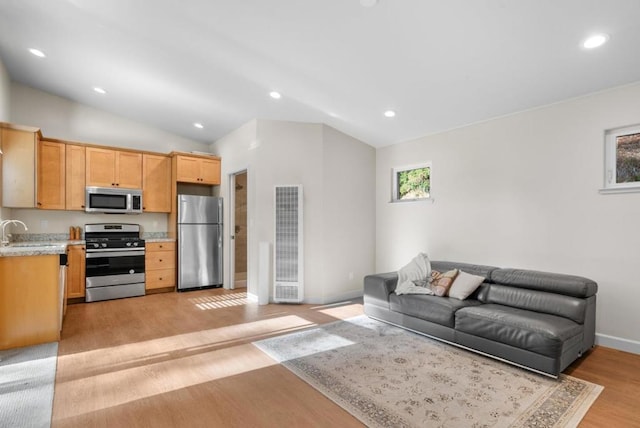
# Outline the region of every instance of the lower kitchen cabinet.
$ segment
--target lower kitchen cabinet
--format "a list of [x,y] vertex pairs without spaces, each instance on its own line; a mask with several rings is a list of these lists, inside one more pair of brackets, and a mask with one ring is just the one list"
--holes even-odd
[[0,257],[0,350],[45,343],[59,340],[61,322],[61,293],[59,281],[59,271],[60,255],[40,255],[32,256]]
[[176,242],[147,242],[145,246],[145,289],[148,290],[172,287],[176,286]]
[[85,249],[84,245],[72,245],[68,247],[68,258],[67,281],[67,293],[66,295],[67,299],[80,298],[85,298]]

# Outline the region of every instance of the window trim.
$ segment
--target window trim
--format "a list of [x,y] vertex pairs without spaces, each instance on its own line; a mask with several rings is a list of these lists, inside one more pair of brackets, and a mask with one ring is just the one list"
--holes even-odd
[[616,170],[617,158],[617,138],[624,135],[640,133],[640,124],[611,129],[605,131],[605,147],[604,154],[605,160],[604,165],[603,188],[598,191],[603,194],[614,194],[640,192],[640,181],[625,183],[619,183],[615,182],[617,174]]
[[[391,198],[390,203],[403,203],[433,201],[432,195],[433,173],[432,161],[422,163],[392,168],[391,181]],[[398,173],[400,172],[417,169],[421,169],[422,168],[429,168],[429,196],[421,198],[403,199],[399,199],[398,184]]]

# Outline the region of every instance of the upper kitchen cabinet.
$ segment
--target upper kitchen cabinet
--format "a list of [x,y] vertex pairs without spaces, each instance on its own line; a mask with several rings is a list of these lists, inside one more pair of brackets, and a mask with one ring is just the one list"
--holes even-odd
[[142,188],[142,154],[139,152],[114,150],[91,147],[86,147],[86,186],[109,187],[132,188],[138,189]]
[[65,184],[66,180],[65,166],[66,162],[65,149],[65,144],[63,143],[45,140],[40,140],[38,144],[37,183],[37,208],[44,209],[61,210],[65,210],[66,190]]
[[212,185],[220,185],[220,158],[215,156],[198,156],[175,154],[176,164],[176,182],[192,183]]
[[3,151],[2,162],[2,183],[3,187],[2,198],[2,206],[12,208],[36,208],[36,154],[38,142],[41,136],[40,130],[36,128],[0,123],[0,136]]
[[86,160],[86,151],[85,146],[70,144],[66,144],[66,210],[85,210],[85,188],[86,172],[85,168]]
[[165,212],[167,213],[171,211],[171,157],[164,155],[157,155],[144,153],[143,156],[143,181],[142,185],[143,193],[143,212]]

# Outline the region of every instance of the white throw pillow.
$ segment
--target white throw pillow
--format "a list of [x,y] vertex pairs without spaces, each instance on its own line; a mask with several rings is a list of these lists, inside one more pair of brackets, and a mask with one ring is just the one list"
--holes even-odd
[[398,271],[398,282],[395,291],[396,295],[407,294],[414,294],[418,293],[423,294],[433,294],[427,287],[420,287],[416,285],[414,281],[425,281],[430,277],[431,269],[430,262],[428,257],[425,253],[420,253]]
[[485,278],[480,276],[469,274],[460,270],[449,290],[448,295],[450,297],[462,300],[466,299],[469,296],[484,282]]

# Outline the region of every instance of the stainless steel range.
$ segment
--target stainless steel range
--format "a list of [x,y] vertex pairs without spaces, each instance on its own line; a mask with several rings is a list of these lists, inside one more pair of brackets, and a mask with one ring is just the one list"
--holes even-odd
[[133,224],[99,223],[101,224],[85,224],[86,258],[86,302],[90,302],[136,296],[141,296],[145,294],[145,241],[140,238],[140,225]]

